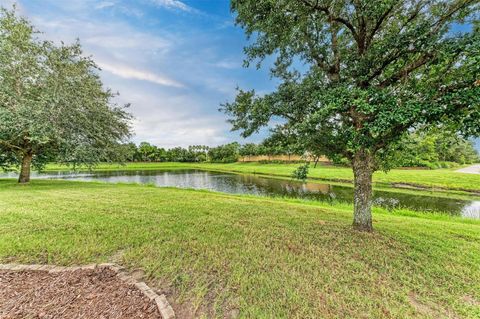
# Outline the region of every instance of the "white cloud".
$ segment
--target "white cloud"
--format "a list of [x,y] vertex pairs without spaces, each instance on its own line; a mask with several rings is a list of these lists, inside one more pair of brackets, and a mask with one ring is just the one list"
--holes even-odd
[[80,38],[82,44],[96,48],[101,48],[107,50],[112,54],[122,49],[122,51],[126,49],[142,52],[142,56],[151,52],[165,51],[171,48],[173,40],[153,34],[139,31],[125,23],[114,21],[110,21],[105,23],[84,18],[58,17],[51,18],[47,17],[34,17],[33,20],[35,26],[43,32],[45,37],[58,41],[62,40],[68,42]]
[[[172,94],[168,88],[156,88],[152,86],[147,87],[143,85],[108,75],[103,76],[105,81],[120,91],[121,95],[117,98],[118,104],[131,103],[132,107],[128,110],[135,116],[133,127],[135,134],[132,140],[137,143],[147,141],[161,147],[168,148],[179,146],[185,147],[189,145],[201,144],[213,146],[227,142],[229,137],[224,133],[230,129],[223,115],[217,112],[218,105],[205,96],[195,94],[187,90]],[[211,105],[214,112],[206,112],[205,105]]]
[[111,73],[117,76],[127,79],[131,79],[147,81],[161,85],[180,88],[184,87],[184,85],[169,78],[165,76],[142,70],[139,70],[125,65],[121,65],[108,63],[97,61],[97,63],[102,69]]
[[182,119],[176,118],[172,121],[159,118],[153,120],[143,119],[136,120],[133,125],[136,135],[133,140],[138,143],[147,140],[156,145],[166,148],[170,148],[178,146],[186,147],[190,145],[194,145],[199,144],[204,145],[215,146],[221,144],[226,143],[228,140],[223,133],[227,126],[218,126],[218,119],[207,117],[203,117],[198,119],[186,118]]
[[165,52],[171,48],[171,43],[166,39],[149,35],[147,34],[124,30],[122,31],[127,31],[127,36],[116,34],[107,29],[98,28],[96,33],[89,33],[82,37],[82,43],[111,50],[123,49],[144,50],[144,52],[160,51]]
[[111,1],[103,1],[99,3],[95,6],[95,9],[99,9],[99,10],[112,7],[116,4],[115,3]]
[[172,43],[168,39],[137,31],[122,23],[99,23],[83,19],[72,19],[67,18],[53,19],[37,18],[34,22],[44,33],[45,37],[56,40],[74,41],[75,37],[79,37],[86,54],[93,55],[93,58],[102,69],[122,78],[146,81],[165,86],[181,88],[183,84],[158,71],[152,71],[151,66],[159,61],[171,50]]
[[[186,146],[195,144],[218,145],[238,138],[238,134],[229,132],[230,126],[225,120],[225,115],[218,112],[220,103],[233,98],[238,80],[236,73],[241,63],[241,58],[236,62],[237,56],[224,56],[222,39],[215,30],[179,29],[174,26],[162,25],[162,21],[149,20],[148,11],[153,7],[144,5],[146,1],[152,4],[152,0],[143,0],[143,5],[119,0],[107,0],[101,1],[87,0],[69,1],[45,0],[41,4],[29,2],[25,7],[27,16],[39,30],[46,32],[41,36],[56,41],[72,42],[79,38],[86,55],[92,55],[93,59],[103,70],[100,75],[105,86],[121,93],[116,102],[121,104],[131,103],[130,111],[134,116],[133,128],[135,133],[133,142],[147,141],[162,147]],[[155,0],[157,6],[189,12],[194,9],[179,1]],[[148,19],[126,16],[120,12],[122,6],[145,12]],[[163,12],[162,14],[178,16],[172,12]]]
[[231,60],[222,60],[217,62],[212,65],[219,68],[228,69],[236,69],[241,67],[241,58],[235,61]]
[[193,8],[178,0],[151,0],[151,3],[155,4],[157,6],[166,8],[171,9],[176,9],[187,12],[193,12],[197,11]]

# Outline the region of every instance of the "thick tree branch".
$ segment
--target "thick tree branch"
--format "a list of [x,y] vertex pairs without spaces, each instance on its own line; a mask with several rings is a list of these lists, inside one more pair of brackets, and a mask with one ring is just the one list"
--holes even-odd
[[310,54],[313,59],[319,68],[325,71],[327,73],[330,67],[324,57],[319,54],[315,48],[313,43],[309,40],[308,34],[305,33],[306,41],[308,47],[310,51]]
[[333,15],[328,7],[324,6],[319,6],[318,1],[314,4],[312,3],[308,0],[301,0],[302,3],[313,9],[323,13],[327,15],[330,19],[343,25],[348,28],[357,42],[358,45],[358,35],[352,23],[346,19],[336,16]]
[[24,149],[20,147],[7,142],[8,141],[0,140],[0,144],[1,144],[7,147],[17,150],[22,150]]
[[332,81],[337,81],[339,80],[340,66],[340,55],[338,47],[338,38],[337,34],[338,32],[338,28],[336,24],[332,20],[331,23],[331,40],[333,56],[333,64],[330,68],[329,72],[329,76]]
[[[433,56],[431,53],[427,52],[418,59],[407,66],[388,79],[384,80],[380,85],[382,87],[393,83],[403,77],[407,76],[412,72],[428,62]],[[445,15],[441,16],[438,20],[431,25],[432,29],[428,34],[428,36],[434,36],[439,31],[441,27],[445,25],[453,15],[463,8],[473,3],[478,0],[469,0],[465,1],[459,1],[451,6]],[[410,50],[408,51],[398,51],[383,61],[380,65],[364,82],[369,82],[381,74],[385,68],[405,53],[414,53],[415,51]],[[367,47],[370,46],[374,36],[382,24],[396,6],[392,5],[380,18],[377,22],[372,32],[367,40]],[[402,29],[416,18],[419,14],[424,6],[426,5],[425,2],[419,1],[404,25]]]
[[443,25],[444,26],[446,22],[450,21],[451,17],[455,14],[462,9],[463,9],[474,3],[478,2],[478,0],[467,0],[463,1],[458,1],[458,2],[451,5],[451,7],[446,14],[440,17],[437,21],[432,24],[432,32],[429,34],[433,34],[439,31]]
[[374,79],[381,74],[385,69],[387,67],[393,62],[399,58],[404,51],[402,50],[397,50],[396,52],[391,55],[381,63],[381,65],[376,69],[374,71],[367,79],[363,81],[361,86],[364,87],[368,85],[368,83]]
[[393,11],[397,3],[394,2],[380,17],[376,22],[373,28],[368,36],[367,35],[365,46],[368,49],[375,35],[382,25]]
[[390,144],[392,140],[393,139],[399,136],[399,133],[404,132],[408,129],[415,123],[415,119],[412,119],[406,123],[402,123],[392,127],[388,133],[384,134],[378,139],[376,143],[373,147],[373,151],[376,152],[382,149]]
[[365,52],[366,48],[366,44],[367,34],[366,36],[367,29],[367,25],[363,11],[362,5],[358,0],[354,0],[356,1],[353,1],[355,9],[355,13],[358,21],[358,29],[357,33],[358,37],[357,39],[358,49],[358,53],[362,56]]
[[435,56],[432,52],[427,52],[419,57],[418,59],[403,68],[396,73],[392,76],[386,79],[379,84],[379,87],[385,87],[394,83],[403,78],[409,77],[410,73],[411,73],[427,63]]

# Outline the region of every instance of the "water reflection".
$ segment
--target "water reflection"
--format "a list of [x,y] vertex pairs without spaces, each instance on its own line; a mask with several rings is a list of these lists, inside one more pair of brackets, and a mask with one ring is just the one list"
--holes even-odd
[[[170,171],[139,170],[135,171],[96,171],[92,173],[79,173],[57,172],[45,174],[34,174],[33,178],[59,178],[71,180],[96,181],[115,183],[121,182],[147,184],[152,184],[162,187],[172,187],[202,189],[217,191],[235,194],[247,194],[269,196],[278,196],[294,198],[303,198],[315,200],[349,202],[353,202],[353,189],[349,187],[328,184],[310,183],[303,183],[295,181],[261,177],[254,175],[244,175],[197,170],[174,170]],[[420,211],[444,212],[454,215],[480,219],[480,200],[462,200],[430,196],[425,196],[382,191],[374,191],[374,204],[391,209],[402,207]],[[6,174],[10,177],[17,177],[12,174]]]
[[462,212],[462,216],[470,218],[480,219],[480,201],[472,201],[472,202],[464,207],[463,206]]

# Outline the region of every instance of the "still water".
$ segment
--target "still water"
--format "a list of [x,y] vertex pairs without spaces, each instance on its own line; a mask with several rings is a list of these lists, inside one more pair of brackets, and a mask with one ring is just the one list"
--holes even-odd
[[[275,196],[326,201],[353,202],[353,189],[349,187],[328,184],[310,183],[303,183],[296,181],[261,177],[254,175],[247,175],[198,170],[173,170],[169,171],[161,170],[147,170],[125,171],[119,170],[117,171],[98,171],[86,173],[52,172],[32,175],[33,178],[49,178],[88,181],[98,181],[114,183],[123,182],[129,183],[152,184],[162,187],[172,187],[204,189],[234,194],[248,194],[266,196]],[[462,200],[430,196],[416,195],[384,191],[374,191],[374,201],[376,205],[392,209],[403,207],[414,210],[425,211],[443,212],[448,214],[480,219],[480,198],[476,200]],[[16,175],[9,174],[10,178]]]

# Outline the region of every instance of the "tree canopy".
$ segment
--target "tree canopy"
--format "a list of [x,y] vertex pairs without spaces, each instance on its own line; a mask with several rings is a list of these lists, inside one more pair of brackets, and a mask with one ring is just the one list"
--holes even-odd
[[98,74],[99,70],[92,58],[84,55],[78,42],[71,45],[61,44],[57,45],[50,41],[40,40],[38,33],[28,21],[16,15],[14,11],[1,9],[0,14],[0,154],[0,162],[3,167],[21,164],[20,182],[28,182],[31,162],[37,169],[50,160],[76,165],[81,164],[92,165],[101,160],[112,156],[111,150],[130,135],[130,116],[123,106],[115,104],[112,99],[117,95],[109,89],[104,88]]
[[371,213],[372,173],[386,164],[386,156],[400,139],[413,127],[441,125],[468,135],[480,135],[480,25],[478,20],[479,0],[387,0],[383,1],[303,0],[296,1],[280,0],[232,0],[231,6],[236,16],[236,23],[242,27],[253,42],[245,50],[247,56],[246,65],[256,61],[258,66],[267,56],[276,58],[270,73],[282,81],[274,92],[259,97],[254,91],[239,90],[236,100],[221,107],[229,116],[234,130],[241,130],[245,137],[268,125],[272,117],[284,119],[277,129],[292,131],[300,139],[314,145],[329,157],[347,157],[352,164],[355,177],[355,202],[354,225],[357,229],[372,230]]

